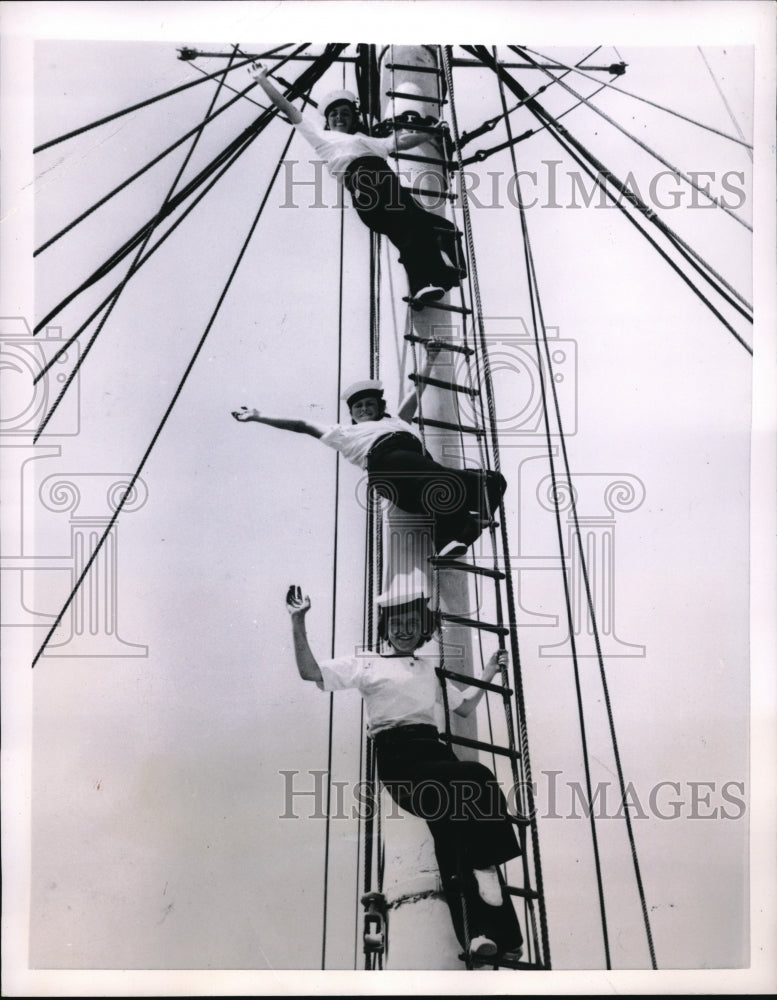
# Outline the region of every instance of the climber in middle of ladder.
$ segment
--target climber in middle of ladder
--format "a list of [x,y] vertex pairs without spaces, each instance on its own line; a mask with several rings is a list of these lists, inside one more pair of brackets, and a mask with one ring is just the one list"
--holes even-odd
[[408,278],[410,297],[419,302],[438,300],[466,275],[455,226],[447,219],[427,211],[419,205],[388,164],[386,158],[395,149],[409,149],[429,140],[428,133],[402,130],[386,138],[371,137],[361,131],[354,94],[344,89],[327,94],[320,106],[326,124],[322,126],[300,112],[269,82],[266,69],[259,63],[250,68],[251,76],[325,161],[330,174],[343,183],[352,195],[355,208],[363,222],[372,230],[387,236],[398,250]]
[[[410,392],[400,406],[396,418],[387,413],[382,384],[377,380],[365,380],[349,386],[342,395],[350,410],[351,424],[324,425],[304,420],[265,416],[256,409],[243,406],[231,415],[241,423],[258,422],[284,430],[310,435],[342,453],[352,464],[367,470],[370,486],[402,510],[431,517],[434,523],[434,541],[437,556],[451,558],[462,555],[484,530],[484,516],[496,509],[506,489],[506,481],[500,473],[490,470],[448,468],[436,462],[426,449],[419,433],[411,423],[424,382]],[[427,342],[427,358],[421,375],[427,377],[440,348]]]

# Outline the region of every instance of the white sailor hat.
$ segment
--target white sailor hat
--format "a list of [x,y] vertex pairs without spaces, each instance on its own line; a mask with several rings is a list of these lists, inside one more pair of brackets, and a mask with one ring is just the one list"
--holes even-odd
[[355,106],[357,103],[357,97],[351,91],[342,89],[340,90],[334,90],[326,94],[318,106],[323,116],[326,117],[327,113],[332,106],[338,103],[347,102]]
[[392,608],[402,606],[420,600],[428,600],[427,585],[426,580],[422,572],[416,569],[408,573],[398,573],[392,578],[387,589],[376,597],[376,605],[381,608]]
[[350,406],[359,399],[369,396],[374,396],[383,397],[383,385],[378,379],[367,379],[352,383],[342,392],[341,397]]

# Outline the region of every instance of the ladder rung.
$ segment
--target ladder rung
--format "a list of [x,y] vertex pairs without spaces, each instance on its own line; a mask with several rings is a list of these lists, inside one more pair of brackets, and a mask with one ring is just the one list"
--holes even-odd
[[532,889],[523,888],[506,885],[504,888],[510,895],[527,899],[534,900],[539,899],[539,894],[536,890]]
[[417,154],[402,152],[396,152],[392,151],[389,155],[393,158],[398,159],[402,159],[431,164],[443,167],[449,171],[456,170],[458,165],[448,160],[441,159],[438,157],[429,157]]
[[441,71],[438,67],[424,66],[416,66],[405,64],[386,63],[385,68],[393,70],[402,70],[425,73],[432,73],[437,75],[441,75]]
[[509,628],[495,624],[482,622],[462,616],[445,612],[441,612],[440,616],[442,620],[450,623],[490,632],[496,634],[505,636],[509,634]]
[[432,419],[414,417],[413,422],[420,425],[457,431],[457,432],[474,434],[481,437],[485,434],[484,429],[472,426],[464,425]]
[[438,387],[470,395],[474,397],[479,394],[479,390],[456,383],[427,376],[412,373],[408,376],[414,383],[421,383]]
[[457,194],[449,192],[438,191],[412,186],[409,190],[415,194],[437,198],[444,198],[451,201],[457,200],[458,196]]
[[461,736],[457,736],[453,734],[442,733],[441,738],[446,742],[468,747],[503,756],[509,757],[516,760],[520,760],[520,753],[516,750],[491,744]]
[[462,231],[457,228],[453,228],[442,226],[431,226],[432,231],[442,233],[458,236],[462,236],[463,235]]
[[505,574],[501,571],[464,562],[459,560],[442,557],[432,557],[430,561],[435,567],[455,569],[492,578],[496,580],[505,579]]
[[426,308],[435,308],[439,310],[458,313],[464,315],[471,315],[470,308],[457,306],[436,301],[428,301],[420,300],[407,296],[402,299],[412,306],[420,306]]
[[457,680],[466,683],[467,685],[494,692],[508,697],[513,694],[513,690],[507,687],[482,680],[482,679],[459,673],[442,668],[436,668],[435,671],[439,677],[443,677],[447,679]]
[[409,94],[390,90],[386,92],[386,96],[392,98],[397,98],[426,103],[433,103],[439,106],[448,102],[442,99],[428,96]]
[[409,342],[435,346],[443,350],[447,350],[460,353],[470,357],[475,353],[474,348],[465,345],[452,342],[444,341],[433,338],[420,337],[414,334],[406,334],[404,339]]

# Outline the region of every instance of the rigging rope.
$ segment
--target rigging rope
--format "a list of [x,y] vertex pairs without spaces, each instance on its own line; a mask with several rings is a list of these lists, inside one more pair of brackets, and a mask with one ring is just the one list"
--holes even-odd
[[[550,969],[550,947],[544,899],[541,861],[532,783],[528,736],[517,631],[514,624],[517,620],[510,559],[503,500],[500,499],[501,521],[501,536],[509,617],[513,625],[510,630],[516,712],[521,756],[525,778],[521,787],[527,806],[524,816],[528,821],[531,834],[539,908],[542,949],[546,967]],[[488,403],[489,423],[495,471],[500,472],[500,462],[497,419],[494,402],[477,268],[468,199],[466,189],[462,193],[462,211],[470,264],[471,286],[474,293],[476,326],[483,366],[483,379]],[[454,98],[450,46],[441,46],[441,54],[448,91],[451,96],[451,120],[460,171],[463,166],[458,144],[459,132]],[[527,851],[522,852],[524,874],[528,886]],[[536,945],[536,928],[534,924],[534,907],[530,910],[534,936]]]
[[[486,149],[477,150],[473,155],[463,160],[464,166],[476,162],[482,162],[494,153],[510,147],[531,137],[537,135],[549,126],[542,125],[538,128],[531,128],[513,138]],[[583,104],[583,101],[578,101],[554,117],[556,122],[574,111]],[[603,88],[603,84],[590,95],[590,99],[598,95]],[[527,102],[522,102],[523,107]]]
[[262,214],[293,137],[293,131],[289,136],[256,214],[211,316],[201,336],[167,407],[154,433],[150,442],[118,503],[103,533],[97,541],[94,548],[63,606],[49,630],[32,662],[34,668],[60,624],[115,524],[127,501],[132,495],[136,484],[156,443],[159,438],[210,333]]
[[[656,226],[672,243],[675,248],[724,299],[750,322],[753,320],[716,285],[716,278],[750,309],[750,305],[697,253],[669,227],[622,182],[587,150],[562,126],[555,124],[550,114],[535,101],[528,104],[540,120],[546,121],[551,132],[577,162],[583,165],[582,160],[568,149],[570,143],[580,155],[596,166],[598,174],[594,175],[587,165],[583,168],[603,189],[602,178],[607,179],[645,218]],[[703,294],[664,252],[659,252],[748,352],[753,352],[746,343]],[[469,51],[477,51],[483,62],[501,76],[506,86],[519,95],[525,93],[519,83],[501,68],[483,47],[465,48]],[[607,192],[624,215],[659,250],[658,246],[626,211],[621,203]],[[689,258],[688,254],[705,267],[709,273],[703,271]]]
[[[470,132],[464,132],[461,137],[460,147],[462,149],[474,139],[494,129],[496,125],[520,108],[525,106],[525,100],[520,101],[512,108],[483,122],[480,126]],[[546,84],[537,88],[530,96],[534,99],[546,91],[551,85]],[[581,59],[575,66],[578,67],[599,50],[600,46],[596,46],[593,50]],[[559,81],[574,70],[571,66],[557,78],[553,78],[554,82]]]
[[[566,617],[573,664],[575,685],[590,828],[604,949],[606,968],[611,969],[611,963],[602,871],[594,814],[591,804],[593,800],[590,764],[579,669],[569,581],[567,573],[562,570]],[[511,147],[513,175],[516,179],[516,188],[529,292],[529,297],[538,363],[538,375],[542,404],[543,419],[554,501],[557,540],[562,568],[564,557],[564,545],[559,506],[555,499],[559,496],[550,426],[546,385],[546,373],[541,361],[538,319],[539,291],[533,273],[528,228],[515,153]],[[504,89],[501,78],[497,77],[501,101],[505,103]],[[542,338],[547,342],[546,329],[542,325]],[[570,475],[567,469],[570,496],[572,492]],[[552,383],[552,369],[547,370]]]
[[[152,236],[154,230],[150,230],[100,321],[62,386],[56,398],[37,429],[32,442],[35,444],[54,414],[73,380],[76,376],[119,299],[128,282],[137,269],[139,260]],[[195,133],[194,139],[162,203],[160,213],[176,188],[195,150],[211,112],[217,101],[224,82],[222,78],[213,95],[205,118],[196,129],[191,130]],[[54,362],[50,360],[48,368]]]
[[[702,123],[681,113],[657,103],[642,96],[626,90],[611,83],[605,83],[604,86],[617,92],[640,101],[705,130],[752,150],[753,147],[742,138],[738,138],[711,126]],[[575,72],[593,82],[600,82],[593,78],[579,68],[575,67]],[[542,54],[526,46],[522,46],[524,50],[541,58],[545,58]]]
[[[235,151],[232,156],[202,189],[170,227],[141,259],[136,262],[135,273],[139,270],[161,246],[211,190],[253,140],[251,136],[243,146]],[[125,278],[115,286],[71,336],[62,342],[62,345],[37,372],[33,379],[33,384],[38,382],[66,352],[102,310],[124,288]],[[303,103],[309,97],[303,96]],[[80,366],[80,359],[75,370]]]
[[[364,834],[365,848],[363,876],[363,890],[365,894],[372,891],[373,858],[376,862],[377,891],[382,894],[384,845],[380,817],[381,793],[377,771],[375,750],[371,737],[366,734],[364,706],[362,701],[360,721],[361,745],[366,747],[366,766],[360,777],[365,781],[368,792],[367,815]],[[368,487],[366,528],[367,538],[365,569],[367,584],[365,591],[365,641],[368,649],[377,649],[379,641],[374,611],[376,598],[382,578],[382,523],[381,500]],[[369,377],[377,380],[380,376],[381,262],[382,239],[378,232],[370,231],[369,290]],[[358,89],[360,94],[366,89],[366,108],[362,109],[366,127],[371,131],[372,120],[379,105],[374,89],[375,75],[372,68],[375,62],[375,45],[369,45],[365,51],[366,81],[360,80]],[[383,949],[376,952],[367,949],[364,941],[365,925],[362,930],[366,969],[383,968],[383,959],[388,943],[385,924]]]
[[[246,140],[242,147],[236,150],[231,158],[206,186],[141,260],[141,255],[159,221],[166,215],[165,207],[186,165],[182,167],[164,200],[155,220],[153,218],[145,228],[147,233],[139,252],[125,276],[84,322],[47,361],[34,376],[33,383],[38,383],[107,304],[108,308],[86,346],[77,359],[55,400],[35,434],[33,441],[35,443],[56,411],[70,386],[81,368],[97,336],[100,332],[128,281],[183,221],[256,137],[252,136]],[[306,95],[302,101],[308,100]]]
[[[585,161],[567,141],[561,133],[554,136],[562,147],[604,191],[626,218],[650,244],[716,317],[748,353],[752,355],[752,349],[736,330],[690,278],[636,219],[627,212],[621,202],[613,196],[602,183],[602,173],[596,174]],[[722,297],[747,320],[752,323],[752,317],[744,313],[707,275],[703,274],[695,262],[689,258],[682,245],[677,245],[670,235],[670,242],[687,263],[705,278],[718,293]]]
[[34,250],[33,257],[37,256],[50,247],[112,198],[123,190],[184,143],[188,139],[194,135],[199,138],[205,125],[213,121],[232,106],[241,97],[257,84],[251,83],[243,92],[239,93],[219,108],[215,113],[208,115],[205,120],[186,132],[164,150],[102,197]]
[[[574,531],[586,593],[588,610],[595,642],[603,693],[605,701],[611,742],[618,775],[621,798],[638,891],[653,969],[657,968],[651,929],[626,794],[626,790],[602,653],[593,599],[578,517],[560,409],[553,371],[552,361],[539,293],[539,289],[518,175],[517,165],[513,156],[513,168],[516,179],[533,318],[539,359],[540,342],[537,329],[539,321],[553,399],[570,505],[574,523]],[[563,574],[570,642],[572,648],[578,706],[585,763],[585,773],[589,809],[596,862],[597,879],[604,935],[607,968],[611,968],[603,889],[595,825],[584,716],[567,574]],[[555,501],[558,493],[550,435],[544,374],[541,363],[539,369],[548,452]],[[559,548],[563,558],[563,541],[558,503],[554,502]],[[504,104],[503,80],[498,76],[501,97]]]
[[[655,953],[644,890],[628,804],[627,793],[615,730],[612,708],[603,660],[598,630],[596,626],[591,585],[584,559],[582,540],[574,495],[570,494],[570,508],[574,522],[574,534],[577,539],[589,613],[591,618],[596,646],[598,663],[614,758],[616,764],[624,814],[635,875],[643,916],[651,959],[652,968],[657,969]],[[561,417],[555,384],[551,379],[551,386],[553,394],[557,420],[560,426]],[[560,439],[565,465],[569,467],[565,438],[561,432]],[[550,347],[545,337],[545,348],[548,366],[551,364]],[[544,321],[541,314],[541,306],[538,300],[538,308],[544,329]],[[531,264],[535,282],[533,258]]]
[[[203,121],[180,137],[164,150],[102,197],[37,248],[33,253],[34,258],[51,246],[66,234],[149,170],[160,162],[192,136],[196,134],[198,139],[205,125],[209,124],[235,104],[240,98],[244,97],[257,86],[256,82],[251,82],[244,90],[235,92],[235,96],[228,101],[213,114],[209,113]],[[225,81],[220,80],[218,91]],[[223,72],[230,71],[228,66]]]
[[[264,112],[235,138],[186,185],[172,198],[164,214],[169,215],[227,160],[238,150],[244,151],[250,141],[258,135],[277,114],[275,108]],[[34,328],[35,335],[42,329],[74,298],[112,270],[142,239],[148,227],[156,224],[157,220],[154,216],[80,285],[48,313]],[[314,84],[326,70],[345,46],[340,44],[328,46],[326,52],[317,61],[302,72],[287,95],[290,99],[299,95]]]
[[[244,152],[251,140],[261,133],[272,118],[271,113],[262,116],[244,131],[172,198],[168,201],[162,216],[167,217],[229,158],[231,164],[236,161],[236,151]],[[105,276],[142,241],[148,230],[159,222],[159,213],[147,222],[97,269],[52,309],[45,316],[34,328],[35,335],[49,324],[54,317],[80,294]]]
[[[258,101],[251,97],[244,91],[240,91],[225,82],[223,88],[235,94],[239,94],[247,101],[255,106],[261,111],[266,111],[270,110],[270,105]],[[191,63],[192,68],[204,76],[208,76],[207,71],[198,66],[195,62]],[[274,70],[267,75],[272,76],[276,75]],[[286,120],[281,112],[278,117]],[[276,77],[279,82],[283,83],[282,79]],[[259,60],[262,57],[254,57]]]
[[[622,134],[634,142],[651,156],[682,179],[695,190],[706,197],[711,203],[725,212],[750,231],[754,231],[752,225],[718,199],[714,197],[708,189],[704,188],[640,139],[617,122],[600,108],[591,103],[590,98],[582,96],[559,77],[554,77],[550,71],[542,69],[550,78],[560,83],[563,89],[578,99],[615,128]],[[517,46],[510,46],[510,48],[529,59],[533,58]],[[539,64],[535,63],[538,68],[542,68]]]
[[[188,216],[228,170],[254,138],[246,141],[245,145],[236,151],[231,158],[212,178],[163,235],[137,263],[135,273],[145,264],[156,251]],[[92,321],[111,300],[115,296],[123,289],[124,279],[121,280],[99,304],[96,308],[75,332],[70,336],[37,373],[33,379],[34,383],[40,380],[69,348]]]
[[[32,383],[37,383],[66,351],[107,304],[108,309],[68,376],[52,406],[37,430],[33,440],[34,444],[57,409],[84,362],[96,338],[103,326],[127,282],[185,219],[189,214],[263,129],[272,116],[268,116],[267,120],[257,132],[245,139],[242,145],[235,149],[223,167],[203,189],[200,193],[141,260],[140,255],[158,222],[169,213],[164,209],[171,199],[170,195],[180,177],[180,173],[167,195],[155,219],[151,220],[140,232],[147,231],[144,244],[135,260],[122,280],[97,307],[83,324],[62,345],[36,374]],[[133,240],[131,245],[136,245],[137,241]],[[303,96],[303,101],[308,100],[307,96]],[[41,324],[35,330],[36,334]]]
[[[329,700],[328,739],[327,752],[327,799],[326,808],[323,913],[321,969],[326,969],[326,945],[328,910],[328,891],[331,829],[331,805],[333,741],[334,694],[330,691]],[[345,226],[344,201],[340,199],[339,273],[338,278],[338,349],[337,386],[336,393],[338,422],[340,411],[340,396],[342,385],[343,305],[344,267],[344,234]],[[331,635],[330,657],[335,657],[338,556],[340,475],[340,455],[337,451],[335,458],[335,486],[334,509]]]
[[745,145],[749,157],[752,162],[753,158],[753,147],[745,142],[744,138],[744,134],[715,75],[701,47],[697,46],[700,55],[708,70],[714,84],[722,100],[732,122],[737,131],[738,135]]
[[288,42],[284,45],[280,45],[261,56],[253,56],[249,59],[234,66],[221,69],[214,73],[210,73],[198,80],[192,80],[155,97],[150,97],[121,111],[116,111],[112,114],[62,135],[55,139],[50,139],[33,149],[33,153],[41,153],[43,150],[95,128],[99,125],[105,125],[134,111],[138,111],[166,98],[203,83],[207,80],[214,80],[221,76],[247,65],[257,59],[266,58],[273,53],[288,48],[292,42]]
[[[597,183],[601,185],[601,177],[605,178],[616,187],[621,194],[666,236],[688,260],[688,254],[707,270],[703,271],[689,260],[691,264],[705,280],[739,312],[752,323],[752,318],[728,298],[715,284],[713,278],[719,282],[752,312],[752,305],[685,241],[665,223],[644,203],[640,197],[610,171],[561,125],[537,101],[529,101],[528,105],[534,114],[541,120],[546,122],[551,132],[558,138],[558,133],[562,134],[598,171]],[[516,80],[500,68],[499,71],[507,86],[516,93],[526,92]]]

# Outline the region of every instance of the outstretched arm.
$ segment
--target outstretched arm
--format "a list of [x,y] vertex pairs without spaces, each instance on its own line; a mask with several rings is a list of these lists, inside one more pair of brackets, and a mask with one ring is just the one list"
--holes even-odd
[[[498,650],[491,657],[484,666],[482,680],[490,682],[503,665],[507,665],[508,650]],[[484,689],[480,688],[475,688],[454,711],[457,715],[465,717],[470,715],[484,694]]]
[[303,595],[300,587],[292,584],[287,592],[286,606],[291,618],[296,663],[300,677],[304,680],[322,683],[323,679],[319,665],[310,648],[306,633],[305,616],[311,605],[310,599],[307,595]]
[[[405,421],[410,423],[417,410],[419,398],[426,385],[422,382],[414,386],[401,403],[397,412],[398,417]],[[426,358],[423,366],[419,374],[425,377],[429,376],[440,350],[439,345],[432,340],[426,343]]]
[[258,62],[253,64],[248,68],[251,76],[265,92],[273,103],[277,107],[288,117],[291,123],[295,125],[302,121],[302,115],[269,81],[266,68]]
[[257,409],[244,406],[237,410],[232,412],[232,416],[239,422],[256,422],[297,433],[304,433],[320,439],[327,429],[322,425],[298,419],[277,418],[262,415]]

